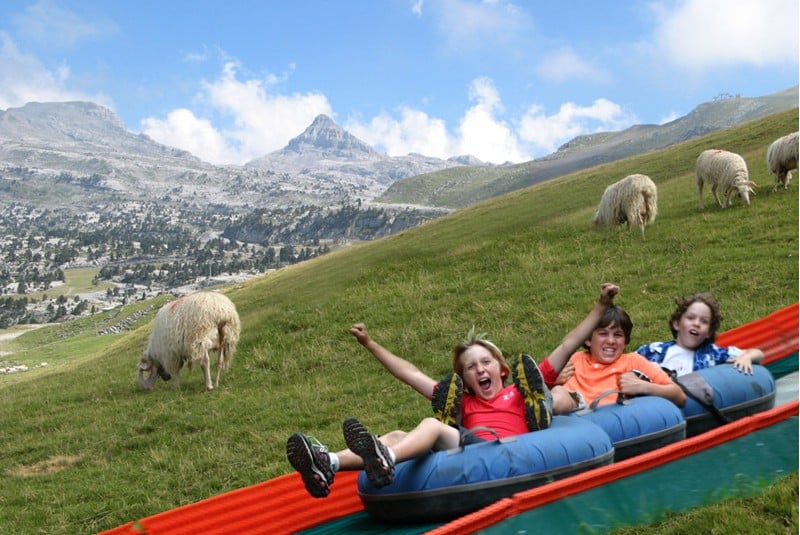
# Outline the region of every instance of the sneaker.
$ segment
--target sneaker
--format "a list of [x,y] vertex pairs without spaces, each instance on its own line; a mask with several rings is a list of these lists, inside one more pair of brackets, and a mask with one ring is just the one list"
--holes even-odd
[[363,425],[356,418],[349,418],[343,422],[343,432],[345,441],[349,449],[363,459],[365,470],[369,480],[376,487],[382,487],[392,483],[394,475],[394,464],[386,446],[380,442],[376,435],[371,435]]
[[552,397],[549,390],[546,386],[542,375],[535,361],[528,355],[523,354],[517,359],[512,368],[512,375],[514,384],[523,397],[525,405],[526,420],[529,431],[535,431],[545,429],[550,426],[552,418]]
[[298,432],[292,435],[287,442],[287,458],[294,469],[301,475],[307,491],[315,498],[325,498],[330,492],[330,486],[334,479],[334,473],[331,467],[328,449],[315,438]]
[[431,403],[435,417],[442,422],[453,427],[459,427],[461,420],[461,400],[463,389],[463,384],[459,375],[452,373],[443,378],[435,387],[431,401]]

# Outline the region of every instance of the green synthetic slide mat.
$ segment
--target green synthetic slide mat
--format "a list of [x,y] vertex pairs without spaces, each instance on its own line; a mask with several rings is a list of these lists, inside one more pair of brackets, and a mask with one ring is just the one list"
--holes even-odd
[[513,517],[479,532],[484,535],[515,533],[579,533],[584,534],[603,533],[622,526],[651,523],[661,518],[668,511],[679,512],[733,497],[749,496],[761,491],[775,481],[798,469],[798,419],[796,416],[710,449],[537,508]]

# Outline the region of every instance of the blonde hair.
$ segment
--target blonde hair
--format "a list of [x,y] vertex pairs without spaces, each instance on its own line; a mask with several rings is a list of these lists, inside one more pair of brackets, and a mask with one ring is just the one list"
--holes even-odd
[[466,338],[453,348],[453,372],[462,377],[463,377],[463,364],[461,361],[461,355],[473,346],[479,345],[487,349],[498,362],[501,368],[501,376],[504,383],[510,374],[510,368],[505,360],[501,351],[494,343],[485,338],[486,333],[476,333],[475,326],[473,326],[468,333]]

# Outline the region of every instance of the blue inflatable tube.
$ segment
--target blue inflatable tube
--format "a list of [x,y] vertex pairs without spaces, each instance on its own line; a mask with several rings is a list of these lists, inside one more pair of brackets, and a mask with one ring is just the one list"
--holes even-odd
[[358,491],[367,512],[376,519],[389,522],[435,522],[462,516],[518,492],[613,462],[614,450],[608,435],[589,420],[556,415],[549,429],[508,438],[435,453],[395,465],[395,481],[390,485],[380,488],[373,487],[363,471],[358,476]]
[[674,403],[663,398],[654,396],[642,396],[625,400],[623,404],[615,403],[601,406],[591,411],[573,413],[573,417],[590,421],[598,426],[608,434],[615,449],[615,461],[620,461],[686,438],[687,432],[687,425],[682,412]]
[[[771,373],[764,366],[754,365],[752,375],[743,374],[729,364],[723,364],[700,370],[694,373],[701,375],[713,389],[714,406],[730,421],[764,411],[774,407],[776,392],[775,381]],[[687,396],[687,402],[682,411],[687,423],[687,436],[693,436],[721,425],[723,422],[699,402]]]

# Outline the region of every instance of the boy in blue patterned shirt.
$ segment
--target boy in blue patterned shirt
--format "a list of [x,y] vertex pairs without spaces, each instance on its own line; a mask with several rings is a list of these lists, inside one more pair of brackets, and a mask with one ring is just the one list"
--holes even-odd
[[696,293],[675,300],[677,307],[670,319],[670,328],[674,339],[666,342],[655,342],[643,345],[637,349],[638,353],[668,369],[675,371],[678,376],[723,363],[732,363],[736,369],[745,374],[752,374],[753,370],[752,365],[761,361],[765,354],[759,349],[755,348],[742,350],[734,346],[726,348],[716,345],[714,341],[722,319],[718,303],[711,293]]

